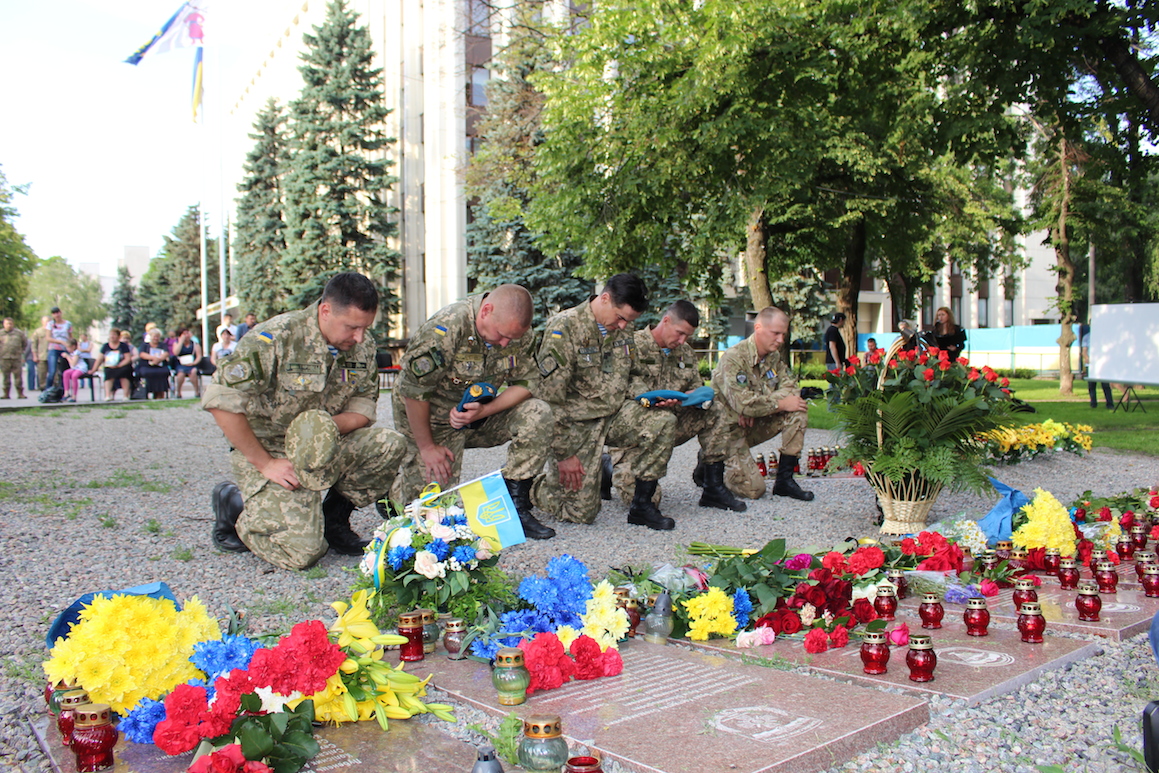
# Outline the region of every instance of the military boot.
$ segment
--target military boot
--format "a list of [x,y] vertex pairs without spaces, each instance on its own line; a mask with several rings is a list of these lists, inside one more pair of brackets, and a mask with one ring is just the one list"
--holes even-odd
[[782,453],[779,458],[776,476],[776,481],[773,487],[774,494],[804,501],[811,501],[815,498],[813,493],[800,488],[793,476],[798,457]]
[[629,524],[642,525],[655,530],[672,530],[675,525],[674,520],[663,515],[652,500],[658,485],[658,481],[647,481],[636,478],[634,496],[628,513],[627,520]]
[[739,499],[725,486],[724,481],[725,463],[722,461],[703,465],[704,469],[703,479],[704,483],[702,495],[699,501],[699,506],[742,512],[747,511],[747,505]]
[[242,495],[237,486],[231,482],[221,482],[212,490],[211,501],[214,517],[214,524],[212,532],[212,542],[218,549],[229,552],[248,552],[249,548],[241,541],[236,531],[236,523],[244,507]]
[[602,472],[600,495],[602,500],[608,501],[612,499],[612,488],[614,471],[610,454],[604,453],[601,457],[601,474]]
[[532,513],[532,506],[530,494],[534,478],[518,481],[503,478],[517,511],[525,535],[531,539],[544,540],[552,538],[556,534],[555,530],[539,522]]
[[696,465],[692,474],[692,480],[697,487],[704,488],[705,484],[705,471],[706,465],[698,454],[698,460]]
[[361,556],[369,542],[360,538],[350,527],[350,517],[355,508],[353,504],[335,489],[331,488],[322,502],[322,510],[324,521],[324,536],[331,549],[342,555]]

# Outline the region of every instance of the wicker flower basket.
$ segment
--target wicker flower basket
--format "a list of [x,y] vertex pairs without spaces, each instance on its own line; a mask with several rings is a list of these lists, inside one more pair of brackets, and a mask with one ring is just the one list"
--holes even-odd
[[[866,477],[876,494],[884,516],[880,531],[884,534],[897,535],[921,532],[926,524],[929,513],[943,487],[942,483],[932,483],[916,473],[902,482],[895,482],[884,476],[876,474],[871,468],[867,468]],[[900,336],[890,347],[882,362],[888,362],[898,353],[907,340]],[[883,389],[888,369],[882,366],[878,381],[878,389]],[[879,447],[884,443],[882,423],[878,421],[877,430]]]

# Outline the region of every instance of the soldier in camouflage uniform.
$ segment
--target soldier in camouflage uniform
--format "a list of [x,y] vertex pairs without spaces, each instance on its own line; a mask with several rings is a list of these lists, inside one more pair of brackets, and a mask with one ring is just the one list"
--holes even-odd
[[405,449],[404,437],[390,429],[369,427],[375,421],[378,393],[375,343],[367,332],[378,311],[378,293],[369,279],[357,273],[341,273],[330,279],[319,302],[303,310],[280,315],[251,330],[232,354],[221,361],[202,399],[202,407],[212,414],[233,448],[231,463],[237,484],[221,483],[213,491],[214,522],[213,541],[220,548],[237,552],[249,549],[263,559],[284,569],[299,570],[314,564],[330,548],[345,555],[361,555],[365,543],[350,528],[349,517],[353,509],[371,504],[385,496]]
[[23,363],[25,349],[28,342],[25,333],[15,326],[13,318],[4,318],[3,327],[0,331],[0,379],[3,383],[3,399],[9,398],[11,380],[15,380],[17,399],[25,398],[21,367]]
[[[728,430],[723,423],[723,411],[715,402],[706,409],[701,406],[685,407],[677,400],[663,400],[645,409],[633,397],[652,390],[672,390],[686,393],[704,385],[698,369],[698,358],[686,342],[699,324],[699,314],[695,306],[687,300],[678,300],[670,307],[657,325],[635,332],[636,357],[632,369],[628,398],[618,413],[612,427],[625,423],[634,427],[642,424],[645,415],[666,417],[673,425],[674,447],[698,437],[702,450],[712,443],[711,435]],[[622,500],[628,503],[635,493],[628,487],[635,478],[636,459],[643,449],[637,448],[610,448],[607,461],[614,469],[613,482]],[[731,493],[714,466],[706,477],[699,506],[744,512],[748,507]],[[660,499],[659,487],[653,500],[658,506]]]
[[[553,428],[552,414],[547,402],[531,397],[539,382],[534,336],[529,335],[533,311],[531,295],[524,287],[508,284],[482,295],[475,295],[439,310],[415,332],[400,363],[400,374],[392,394],[394,424],[409,440],[403,466],[391,492],[395,501],[406,503],[416,498],[427,483],[437,480],[444,488],[459,483],[464,448],[491,448],[510,442],[503,474],[528,538],[549,539],[556,532],[535,520],[528,495],[535,476],[542,471],[550,450]],[[457,409],[467,387],[483,383],[493,385],[498,395],[488,402],[469,402]]]
[[33,361],[36,367],[37,381],[37,387],[41,390],[47,389],[48,355],[48,330],[47,326],[50,318],[43,315],[40,320],[40,326],[29,336],[31,344]]
[[601,294],[548,320],[538,356],[542,380],[537,394],[551,405],[555,423],[552,458],[546,474],[537,479],[531,495],[536,505],[564,521],[592,524],[600,511],[600,459],[605,441],[615,447],[640,447],[635,462],[635,492],[627,522],[655,529],[673,529],[674,521],[663,516],[652,501],[659,478],[664,475],[675,432],[671,415],[660,412],[639,416],[639,423],[625,422],[613,427],[613,420],[627,393],[635,347],[633,335],[626,328],[648,307],[644,283],[635,275],[619,274],[610,278]]
[[725,476],[726,485],[737,495],[758,499],[765,493],[766,483],[747,449],[782,433],[782,441],[773,493],[806,501],[813,500],[813,493],[802,490],[792,477],[803,443],[807,420],[808,402],[802,398],[791,370],[781,359],[779,350],[788,331],[788,316],[777,307],[766,307],[757,316],[753,334],[724,353],[713,376],[712,385],[725,414],[727,431],[713,435],[713,442],[704,451],[706,482],[709,466],[720,465],[738,449],[743,449],[740,464]]

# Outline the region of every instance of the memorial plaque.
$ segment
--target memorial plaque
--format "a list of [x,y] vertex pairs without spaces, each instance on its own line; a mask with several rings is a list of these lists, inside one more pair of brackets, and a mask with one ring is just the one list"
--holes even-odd
[[880,742],[889,742],[928,720],[927,704],[919,700],[742,663],[735,659],[678,647],[634,641],[621,649],[625,670],[619,676],[567,683],[558,689],[532,694],[522,706],[500,707],[487,665],[472,661],[427,660],[437,686],[459,699],[496,715],[560,714],[565,736],[635,771],[674,773],[702,773],[709,770],[733,770],[743,773],[780,771],[797,773],[827,769]]
[[[303,773],[360,773],[367,770],[376,773],[431,773],[435,771],[468,771],[473,765],[477,756],[475,747],[439,731],[437,724],[425,724],[412,720],[391,720],[388,731],[383,731],[376,722],[360,722],[316,729],[315,736],[321,748],[318,754],[301,769]],[[183,773],[191,762],[193,752],[170,757],[152,744],[134,744],[122,735],[114,750],[115,760],[114,773]],[[30,720],[33,731],[56,773],[74,773],[76,757],[62,744],[55,722],[44,716]]]
[[779,657],[829,676],[844,678],[866,686],[899,688],[920,696],[936,694],[967,701],[972,705],[995,696],[1011,692],[1036,679],[1041,673],[1099,653],[1097,643],[1061,637],[1047,638],[1042,645],[1023,644],[1018,631],[991,629],[986,637],[967,636],[962,619],[951,620],[952,604],[941,629],[923,630],[912,622],[907,622],[911,630],[930,635],[938,658],[934,681],[921,684],[909,681],[905,659],[908,647],[892,646],[887,674],[875,675],[864,674],[860,653],[860,641],[854,637],[846,647],[832,649],[820,654],[806,654],[801,639],[782,639],[773,644],[746,649],[736,649],[734,643],[725,639],[691,643],[687,646],[724,653],[768,658]]

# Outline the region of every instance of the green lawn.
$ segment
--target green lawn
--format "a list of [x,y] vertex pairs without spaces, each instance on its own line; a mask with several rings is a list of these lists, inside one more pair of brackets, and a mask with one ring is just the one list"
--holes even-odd
[[[1098,390],[1099,408],[1090,409],[1086,381],[1074,381],[1074,395],[1068,396],[1060,395],[1057,380],[1020,379],[1012,381],[1011,386],[1015,396],[1031,404],[1037,412],[1016,414],[1019,420],[1025,423],[1039,422],[1048,419],[1075,424],[1085,424],[1093,427],[1092,442],[1094,447],[1118,449],[1159,457],[1159,390],[1153,387],[1136,389],[1146,412],[1137,410],[1127,413],[1120,409],[1114,412],[1106,409],[1102,401],[1102,391]],[[809,411],[809,426],[818,429],[831,429],[835,427],[835,420],[823,398],[812,401]],[[805,381],[803,385],[826,387],[824,381]]]

